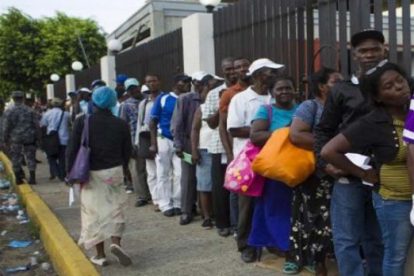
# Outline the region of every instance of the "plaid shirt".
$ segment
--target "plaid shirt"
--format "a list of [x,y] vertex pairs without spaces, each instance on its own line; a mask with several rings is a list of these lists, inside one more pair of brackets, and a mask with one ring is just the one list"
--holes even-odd
[[[217,113],[219,109],[220,92],[228,87],[223,83],[222,85],[210,91],[207,96],[202,111],[202,119],[205,120]],[[223,146],[219,135],[219,131],[218,127],[213,130],[211,134],[210,145],[208,149],[209,153],[213,154],[226,153]]]
[[403,133],[403,137],[404,141],[410,144],[414,144],[414,95],[412,99],[411,99],[409,112],[406,119],[405,127]]
[[138,113],[138,109],[140,101],[132,97],[130,97],[122,103],[121,102],[120,108],[119,117],[124,120],[129,124],[131,135],[131,141],[135,140],[137,124]]

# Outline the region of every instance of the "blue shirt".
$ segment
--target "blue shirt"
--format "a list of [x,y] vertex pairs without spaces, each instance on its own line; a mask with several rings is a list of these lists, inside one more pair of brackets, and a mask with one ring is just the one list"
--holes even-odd
[[310,100],[307,100],[301,103],[297,109],[294,115],[294,117],[301,119],[306,124],[311,127],[312,131],[313,131],[315,126],[319,123],[324,108],[323,104],[318,101],[314,99]]
[[43,114],[42,118],[40,122],[40,126],[44,126],[47,127],[47,134],[48,134],[53,130],[57,130],[62,113],[63,111],[64,113],[58,132],[59,136],[60,144],[65,146],[68,144],[69,136],[69,121],[70,117],[69,112],[64,111],[60,108],[54,107]]
[[[288,110],[279,108],[272,105],[272,110],[271,112],[272,118],[269,131],[273,131],[286,126],[290,124],[292,120],[294,114],[297,108],[297,104],[292,108]],[[261,106],[258,110],[253,120],[269,120],[268,108],[265,106]]]
[[176,103],[178,96],[173,92],[168,93],[164,93],[158,96],[155,101],[151,111],[151,119],[158,119],[158,130],[161,135],[173,141],[173,137],[170,129],[172,116],[175,108]]

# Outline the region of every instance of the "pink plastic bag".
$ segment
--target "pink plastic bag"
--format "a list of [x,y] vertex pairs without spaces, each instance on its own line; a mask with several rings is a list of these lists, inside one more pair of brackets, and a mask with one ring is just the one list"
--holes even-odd
[[254,197],[258,197],[262,195],[263,188],[264,186],[265,178],[253,172],[252,167],[252,162],[256,156],[260,152],[260,148],[254,145],[249,141],[248,141],[244,148],[228,166],[225,175],[224,188],[232,192]]

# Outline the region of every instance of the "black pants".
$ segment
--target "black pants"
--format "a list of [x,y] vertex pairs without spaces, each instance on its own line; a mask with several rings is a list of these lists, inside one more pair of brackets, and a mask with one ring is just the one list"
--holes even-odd
[[238,250],[241,251],[248,246],[247,242],[250,234],[253,214],[254,208],[254,198],[242,195],[239,195],[239,208],[238,227],[238,231],[237,242]]
[[195,166],[181,160],[181,211],[184,213],[191,214],[197,199],[196,182],[196,166]]
[[61,180],[65,180],[64,179],[66,175],[65,170],[66,150],[66,146],[62,145],[59,146],[59,151],[58,155],[54,156],[47,156],[48,161],[50,168],[50,173],[52,177],[57,177]]
[[230,228],[230,213],[229,192],[223,187],[224,181],[224,174],[227,166],[221,163],[221,154],[212,154],[212,171],[211,169],[212,177],[212,189],[213,207],[213,211],[216,223],[216,227],[220,229],[226,228]]
[[137,183],[134,183],[134,188],[138,199],[151,200],[151,196],[149,190],[149,188],[147,182],[146,161],[143,157],[137,157],[133,159],[135,159],[135,163],[137,172]]

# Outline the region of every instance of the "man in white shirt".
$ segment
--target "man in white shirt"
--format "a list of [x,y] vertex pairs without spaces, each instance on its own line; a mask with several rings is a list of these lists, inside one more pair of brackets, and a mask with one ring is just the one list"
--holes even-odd
[[[233,149],[234,157],[236,157],[246,144],[250,135],[250,126],[252,120],[260,106],[265,104],[269,104],[271,100],[271,96],[269,92],[273,85],[278,73],[285,65],[278,64],[266,58],[262,58],[254,61],[250,66],[248,74],[252,79],[252,85],[242,92],[239,93],[233,97],[229,105],[227,123],[227,128],[233,138]],[[241,257],[244,262],[254,262],[257,257],[255,248],[248,246],[247,241],[250,233],[254,204],[253,198],[247,196],[239,195],[239,207],[238,230],[237,243],[239,251],[241,251]]]

